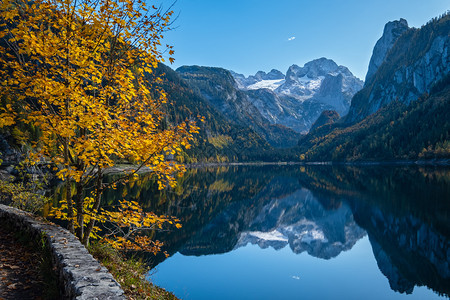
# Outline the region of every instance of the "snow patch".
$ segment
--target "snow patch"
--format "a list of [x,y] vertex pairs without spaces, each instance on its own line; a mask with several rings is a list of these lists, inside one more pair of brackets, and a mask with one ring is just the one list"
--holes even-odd
[[325,77],[323,76],[319,76],[316,78],[309,78],[309,77],[305,75],[305,76],[298,78],[298,82],[303,86],[306,88],[314,90],[320,88],[320,86],[322,82]]
[[300,234],[301,238],[300,237],[301,242],[309,244],[314,241],[319,241],[322,243],[327,243],[328,241],[327,237],[326,239],[323,232],[319,230],[314,229],[309,231],[304,231]]
[[276,80],[264,80],[260,81],[248,86],[247,89],[250,90],[255,90],[264,88],[272,90],[272,91],[279,87],[279,86],[285,82],[285,80],[283,79],[278,79]]
[[288,240],[289,239],[277,230],[273,230],[275,231],[267,232],[263,232],[259,231],[249,232],[246,234],[253,236],[262,240],[271,241],[278,241],[287,242]]

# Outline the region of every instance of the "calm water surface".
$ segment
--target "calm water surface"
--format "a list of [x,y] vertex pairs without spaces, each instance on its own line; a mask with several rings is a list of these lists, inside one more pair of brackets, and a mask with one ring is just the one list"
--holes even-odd
[[[115,192],[122,196],[139,199],[148,210],[176,216],[182,220],[183,228],[175,231],[156,233],[156,237],[165,241],[169,259],[162,256],[150,258],[155,267],[147,276],[152,282],[169,290],[182,299],[446,299],[450,292],[450,169],[426,167],[393,167],[263,166],[192,169],[181,179],[176,189],[155,193],[155,184],[151,179],[143,178],[132,186],[124,187]],[[109,195],[110,201],[118,196]]]

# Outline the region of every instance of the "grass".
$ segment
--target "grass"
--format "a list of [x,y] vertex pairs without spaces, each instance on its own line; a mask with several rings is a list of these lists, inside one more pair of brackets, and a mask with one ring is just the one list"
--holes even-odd
[[171,293],[161,288],[154,285],[145,279],[145,274],[149,272],[149,267],[140,259],[132,258],[126,258],[118,251],[113,248],[110,245],[94,242],[88,247],[89,252],[107,268],[113,276],[120,284],[128,299],[178,299]]

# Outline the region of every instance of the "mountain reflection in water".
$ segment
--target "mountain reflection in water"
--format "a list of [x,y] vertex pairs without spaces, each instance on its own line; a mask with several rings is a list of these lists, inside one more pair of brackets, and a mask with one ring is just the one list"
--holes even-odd
[[[192,169],[180,180],[177,188],[156,192],[155,184],[150,177],[144,177],[130,186],[123,187],[106,197],[109,202],[117,201],[118,197],[137,198],[148,209],[160,214],[172,215],[181,219],[183,227],[177,231],[153,233],[155,237],[165,242],[165,249],[171,256],[177,252],[187,256],[196,256],[225,253],[252,243],[262,248],[272,247],[277,250],[288,246],[296,255],[305,252],[320,259],[331,259],[350,249],[367,234],[379,269],[387,277],[392,290],[402,293],[412,294],[414,286],[426,286],[440,295],[448,296],[450,292],[450,247],[450,168],[403,167],[372,166],[362,167],[300,166],[242,166]],[[155,266],[166,258],[162,255],[152,259]]]
[[343,251],[351,249],[356,242],[365,235],[365,231],[358,227],[353,219],[352,213],[348,205],[344,204],[335,209],[327,210],[316,199],[310,191],[305,189],[299,189],[292,194],[280,199],[276,198],[265,204],[254,220],[249,223],[246,231],[241,232],[235,248],[244,246],[248,243],[257,244],[262,248],[272,247],[277,250],[288,244],[294,253],[298,254],[305,251],[312,256],[325,259],[329,259],[338,255]]

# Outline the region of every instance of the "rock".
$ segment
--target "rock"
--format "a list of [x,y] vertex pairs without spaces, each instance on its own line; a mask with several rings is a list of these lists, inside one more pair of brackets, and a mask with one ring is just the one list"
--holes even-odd
[[0,180],[5,181],[12,181],[14,180],[14,176],[10,174],[11,173],[5,170],[0,170]]
[[399,19],[401,20],[389,22],[385,25],[382,37],[378,40],[373,50],[373,53],[369,63],[369,67],[366,76],[365,81],[366,83],[371,80],[373,76],[384,61],[390,49],[391,49],[398,38],[401,35],[407,30],[409,29],[407,21],[404,19]]

